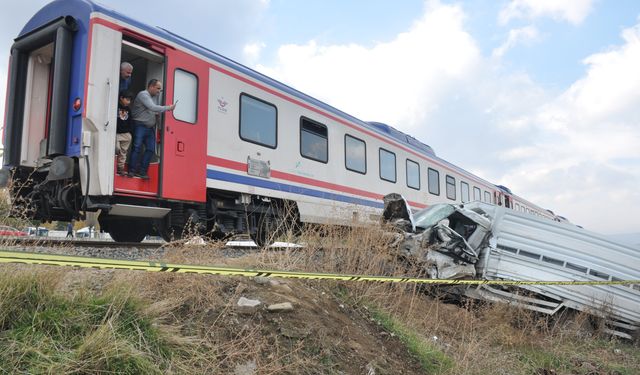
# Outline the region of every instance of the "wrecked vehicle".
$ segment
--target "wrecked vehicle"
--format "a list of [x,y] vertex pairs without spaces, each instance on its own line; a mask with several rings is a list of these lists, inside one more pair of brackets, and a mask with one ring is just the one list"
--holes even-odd
[[[499,206],[474,201],[463,205],[437,204],[412,214],[405,202],[406,212],[401,212],[403,198],[395,193],[385,197],[384,219],[403,231],[396,242],[401,256],[420,266],[429,278],[532,281],[615,281],[640,279],[640,250],[613,242],[605,237],[568,223],[558,222]],[[581,311],[605,318],[610,333],[627,338],[640,337],[640,285],[533,285],[476,285],[454,289],[459,293],[471,298],[507,303],[551,315],[555,314],[565,308]]]

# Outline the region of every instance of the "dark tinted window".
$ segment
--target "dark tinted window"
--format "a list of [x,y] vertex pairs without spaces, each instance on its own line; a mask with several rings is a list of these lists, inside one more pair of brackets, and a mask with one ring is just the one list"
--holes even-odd
[[473,190],[473,199],[476,201],[481,201],[482,198],[481,191],[478,187],[474,187]]
[[428,168],[428,185],[429,191],[431,194],[438,195],[440,194],[439,185],[439,173],[438,171],[431,168]]
[[471,201],[470,200],[470,194],[469,185],[465,182],[461,181],[461,199],[463,203]]
[[406,162],[406,168],[407,186],[419,190],[420,188],[420,169],[419,164],[411,160],[407,159]]
[[455,178],[451,176],[447,175],[446,178],[446,195],[448,199],[455,200],[456,198],[456,185]]
[[328,136],[327,127],[321,124],[302,117],[300,123],[300,152],[303,157],[326,163],[328,160]]
[[366,174],[366,146],[365,142],[349,135],[345,135],[345,165],[347,169],[356,172]]
[[379,151],[379,160],[380,178],[387,181],[392,182],[396,182],[396,155],[390,151],[380,148]]
[[484,201],[487,203],[491,203],[491,194],[489,192],[485,191],[484,194]]
[[268,147],[272,148],[276,148],[277,142],[277,111],[275,106],[271,104],[245,94],[242,94],[240,98],[240,135],[241,139]]

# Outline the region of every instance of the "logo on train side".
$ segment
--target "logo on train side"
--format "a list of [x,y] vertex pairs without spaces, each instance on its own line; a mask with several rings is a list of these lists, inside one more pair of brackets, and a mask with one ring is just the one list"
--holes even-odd
[[217,108],[218,112],[225,114],[227,113],[227,109],[226,107],[229,103],[223,98],[225,97],[219,97],[221,98],[217,98],[218,104]]

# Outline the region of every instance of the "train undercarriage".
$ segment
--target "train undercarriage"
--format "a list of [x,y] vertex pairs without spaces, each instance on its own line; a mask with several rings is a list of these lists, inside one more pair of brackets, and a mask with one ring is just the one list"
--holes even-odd
[[45,168],[13,168],[11,178],[10,191],[12,203],[11,216],[44,222],[59,221],[84,220],[90,212],[97,213],[101,231],[108,232],[116,242],[140,242],[148,235],[160,236],[168,241],[196,235],[207,236],[213,239],[219,239],[236,234],[248,234],[260,246],[266,245],[285,232],[295,233],[300,227],[299,213],[295,202],[235,192],[213,189],[208,189],[206,203],[142,198],[130,196],[93,196],[83,193],[77,159],[62,156],[57,158]]

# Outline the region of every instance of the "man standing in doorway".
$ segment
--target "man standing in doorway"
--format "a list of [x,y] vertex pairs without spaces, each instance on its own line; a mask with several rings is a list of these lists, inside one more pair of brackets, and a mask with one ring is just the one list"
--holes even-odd
[[131,83],[131,79],[133,68],[132,64],[128,62],[122,62],[120,66],[120,71],[119,92],[130,90]]
[[[136,96],[132,110],[134,126],[133,149],[131,156],[130,173],[135,177],[139,177],[143,179],[148,179],[148,167],[154,152],[155,146],[155,130],[161,113],[175,109],[175,104],[164,106],[158,105],[159,96],[162,90],[162,82],[156,79],[151,79],[147,85],[147,89],[142,91]],[[144,154],[142,154],[142,147],[143,143],[145,148]]]

